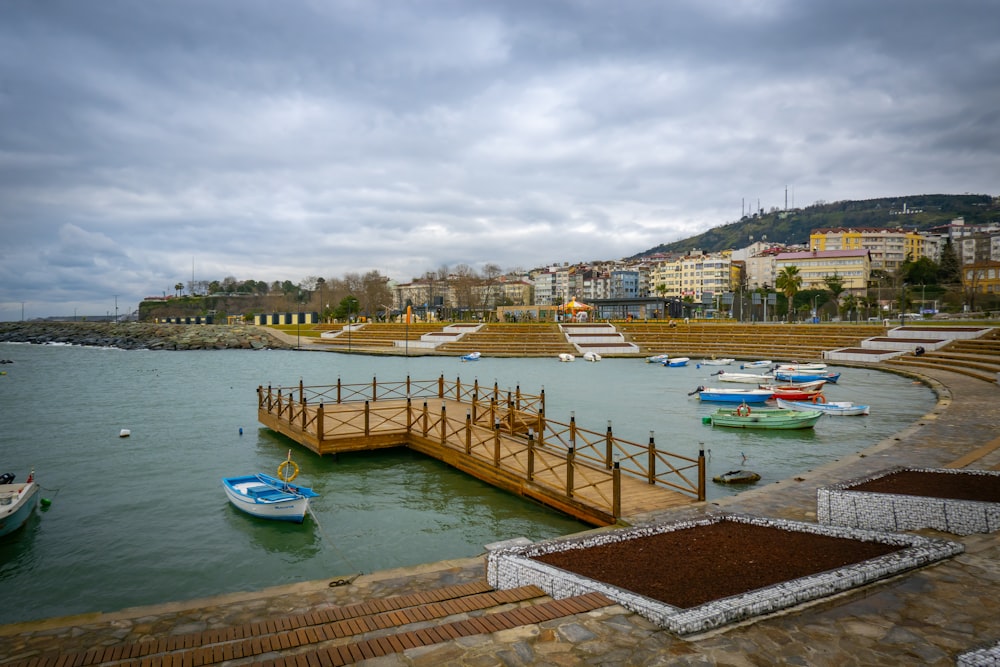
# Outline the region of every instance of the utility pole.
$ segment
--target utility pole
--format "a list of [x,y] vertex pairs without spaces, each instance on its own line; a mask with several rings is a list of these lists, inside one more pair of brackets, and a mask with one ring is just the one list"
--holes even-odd
[[118,310],[118,295],[114,295],[115,301],[115,323],[117,324],[119,319]]

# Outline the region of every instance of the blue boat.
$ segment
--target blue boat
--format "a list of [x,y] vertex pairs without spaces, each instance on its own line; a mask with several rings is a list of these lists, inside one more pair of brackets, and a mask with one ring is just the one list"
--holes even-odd
[[687,357],[678,357],[676,358],[668,359],[663,362],[663,365],[669,367],[677,367],[686,366],[690,359]]
[[706,402],[737,403],[760,404],[765,402],[773,396],[773,392],[769,390],[759,389],[741,389],[707,388],[702,386],[695,389],[700,400]]
[[298,475],[299,469],[296,463],[291,460],[289,452],[289,458],[278,467],[278,478],[262,473],[223,478],[222,483],[228,498],[232,505],[243,512],[262,518],[302,523],[309,508],[310,499],[320,495],[309,488],[289,483]]
[[0,537],[5,536],[19,529],[27,520],[39,504],[39,488],[34,479],[33,470],[24,483],[14,483],[15,475],[11,473],[0,474]]
[[473,352],[461,356],[461,361],[478,361],[481,357],[481,353],[477,351]]
[[786,382],[809,382],[819,380],[824,380],[830,383],[836,384],[841,374],[838,372],[824,372],[818,373],[785,371],[774,371],[774,379]]

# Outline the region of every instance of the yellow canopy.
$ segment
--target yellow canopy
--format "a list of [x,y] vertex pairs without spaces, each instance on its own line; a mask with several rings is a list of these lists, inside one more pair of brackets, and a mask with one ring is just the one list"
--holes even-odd
[[578,301],[573,299],[568,302],[560,306],[561,309],[575,313],[579,311],[591,310],[593,307],[584,303]]

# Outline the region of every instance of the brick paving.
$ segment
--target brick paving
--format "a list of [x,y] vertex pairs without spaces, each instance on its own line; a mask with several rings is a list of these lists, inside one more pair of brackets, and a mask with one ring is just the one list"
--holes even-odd
[[[107,613],[0,626],[0,665],[125,664],[224,664],[416,666],[463,665],[702,665],[706,664],[751,665],[783,663],[817,665],[953,665],[965,654],[1000,643],[1000,534],[953,535],[919,531],[964,543],[965,554],[861,589],[683,640],[600,597],[554,601],[526,590],[504,601],[472,603],[485,594],[483,558],[461,559],[363,575],[338,586],[339,580],[310,582],[249,593]],[[634,522],[668,521],[720,510],[802,521],[816,521],[816,488],[898,465],[933,468],[962,461],[965,468],[996,467],[1000,453],[985,446],[1000,434],[1000,387],[953,372],[926,369],[924,377],[939,394],[935,409],[899,433],[861,452],[801,475],[711,503],[633,517]],[[352,634],[327,636],[328,627],[345,621]],[[176,646],[176,654],[151,652],[159,646]],[[369,626],[379,616],[391,622],[387,627]],[[348,609],[363,615],[347,619]]]

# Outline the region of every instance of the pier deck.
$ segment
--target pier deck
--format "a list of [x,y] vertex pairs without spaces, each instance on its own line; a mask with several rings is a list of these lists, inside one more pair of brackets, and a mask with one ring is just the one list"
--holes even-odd
[[597,433],[544,418],[544,395],[507,394],[440,380],[432,382],[398,383],[315,387],[259,388],[258,419],[263,425],[290,438],[319,455],[404,446],[428,455],[497,487],[537,501],[594,525],[611,525],[628,517],[704,500],[705,475],[704,458],[688,458],[656,449],[654,442],[640,444],[617,439],[611,432]]

